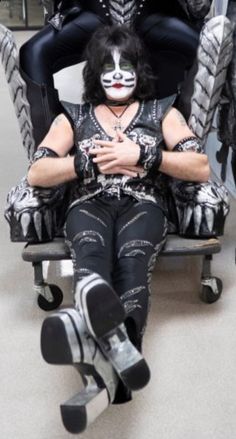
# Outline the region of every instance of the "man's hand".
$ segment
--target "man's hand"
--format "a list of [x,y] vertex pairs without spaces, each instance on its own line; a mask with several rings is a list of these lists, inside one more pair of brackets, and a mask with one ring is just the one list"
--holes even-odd
[[100,147],[94,148],[90,150],[90,154],[97,156],[93,160],[99,167],[100,172],[105,173],[105,171],[111,170],[113,171],[108,173],[114,173],[114,168],[125,170],[136,165],[138,161],[140,154],[140,149],[138,145],[127,137],[126,135],[119,130],[117,130],[117,135],[115,139],[111,141],[95,140],[94,139],[94,143]]
[[[98,165],[98,169],[100,173],[105,175],[118,174],[125,175],[131,177],[141,177],[144,175],[144,171],[142,167],[136,166],[126,166],[128,167],[122,166],[115,166],[106,170],[102,169],[101,165]],[[106,162],[103,162],[103,166],[105,166]]]

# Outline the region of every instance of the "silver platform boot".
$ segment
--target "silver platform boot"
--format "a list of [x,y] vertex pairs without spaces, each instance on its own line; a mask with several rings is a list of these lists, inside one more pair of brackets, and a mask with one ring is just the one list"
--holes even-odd
[[109,361],[105,358],[97,344],[88,332],[84,320],[79,312],[72,308],[65,308],[58,312],[54,313],[45,319],[42,326],[41,335],[41,350],[44,360],[50,364],[64,365],[69,364],[75,366],[82,378],[85,388],[60,406],[61,414],[63,423],[66,429],[71,433],[77,434],[82,432],[105,410],[114,399],[118,382],[118,378],[114,370]]
[[125,317],[125,313],[124,308],[118,296],[107,282],[97,274],[94,273],[77,282],[75,293],[75,302],[76,308],[82,312],[88,328],[90,332],[100,347],[103,353],[113,366],[115,370],[125,385],[132,391],[138,390],[142,388],[149,382],[150,376],[150,370],[145,360],[141,354],[132,343],[128,337],[124,323]]

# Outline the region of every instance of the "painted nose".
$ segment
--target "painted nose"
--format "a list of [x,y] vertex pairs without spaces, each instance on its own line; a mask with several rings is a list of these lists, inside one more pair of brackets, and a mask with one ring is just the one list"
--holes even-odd
[[119,80],[123,78],[121,77],[123,77],[121,73],[117,72],[113,75],[113,76],[114,79]]

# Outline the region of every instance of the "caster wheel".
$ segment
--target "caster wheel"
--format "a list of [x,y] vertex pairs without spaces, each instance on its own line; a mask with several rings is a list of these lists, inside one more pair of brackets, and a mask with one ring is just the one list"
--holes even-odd
[[63,298],[63,294],[60,288],[57,286],[53,284],[47,284],[49,285],[45,285],[45,289],[48,289],[48,299],[41,294],[38,295],[38,304],[41,309],[45,311],[50,311],[58,308],[62,302]]
[[213,303],[217,301],[220,297],[223,289],[223,285],[222,280],[216,277],[210,277],[212,278],[208,278],[202,279],[202,290],[200,294],[200,298],[203,302],[208,303]]

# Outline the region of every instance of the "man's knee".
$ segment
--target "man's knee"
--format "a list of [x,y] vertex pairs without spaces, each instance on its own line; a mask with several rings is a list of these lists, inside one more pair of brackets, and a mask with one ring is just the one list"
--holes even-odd
[[53,30],[51,26],[47,26],[44,30],[40,32],[21,46],[19,53],[19,60],[20,68],[32,79],[37,81],[37,77],[38,73],[43,66],[50,65],[52,61],[52,56],[54,48],[53,39]]
[[189,25],[178,18],[172,17],[162,16],[155,14],[144,20],[140,27],[139,32],[143,37],[145,42],[153,47],[157,48],[160,50],[166,50],[179,52],[189,57],[194,58],[195,56],[199,41],[199,33]]

